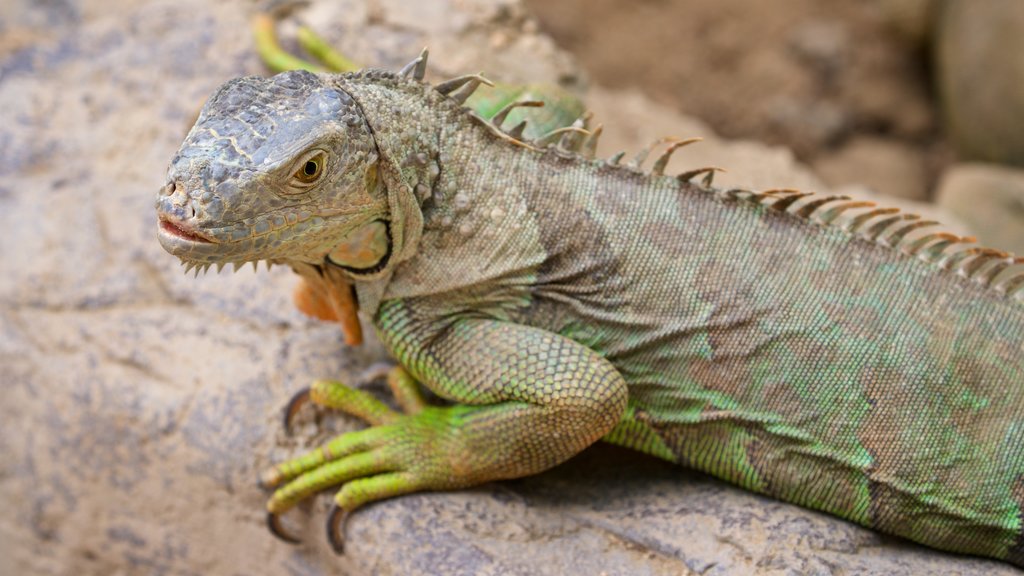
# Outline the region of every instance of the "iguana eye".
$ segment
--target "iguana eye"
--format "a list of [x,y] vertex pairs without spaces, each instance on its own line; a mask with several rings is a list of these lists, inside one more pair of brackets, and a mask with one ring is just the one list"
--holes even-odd
[[325,156],[323,152],[319,152],[314,155],[309,157],[303,162],[299,166],[293,174],[293,178],[301,185],[308,185],[313,183],[319,179],[323,172],[325,161]]

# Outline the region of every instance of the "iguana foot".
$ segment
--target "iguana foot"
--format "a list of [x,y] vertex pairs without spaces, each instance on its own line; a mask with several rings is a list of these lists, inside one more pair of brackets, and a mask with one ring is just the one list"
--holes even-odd
[[[345,411],[371,424],[383,424],[389,416],[372,413],[379,408],[376,404],[365,403],[360,399],[350,398],[352,389],[338,382],[322,380],[295,393],[286,405],[283,414],[283,427],[287,434],[292,434],[292,422],[300,410],[310,402],[325,407]],[[393,396],[404,414],[415,414],[424,408],[427,404],[416,381],[403,368],[387,363],[379,363],[371,366],[359,376],[358,382],[370,382],[379,378],[385,378]],[[371,412],[363,412],[358,410],[367,410]]]
[[279,515],[274,513],[268,512],[266,517],[266,521],[268,529],[274,536],[281,540],[290,544],[297,544],[301,543],[301,540],[293,536],[286,531],[281,524]]
[[329,543],[336,554],[342,554],[344,550],[344,529],[348,516],[348,512],[336,504],[334,504],[328,516],[326,527],[326,535]]
[[369,394],[334,381],[321,380],[293,396],[284,410],[284,427],[290,434],[292,420],[301,407],[309,402],[340,410],[363,420],[376,427],[339,436],[317,450],[267,469],[260,475],[259,484],[268,490],[283,485],[275,492],[268,503],[267,525],[272,534],[289,543],[298,543],[299,539],[288,533],[281,524],[280,515],[308,496],[327,487],[349,481],[338,494],[328,522],[328,536],[333,548],[340,553],[342,549],[344,519],[348,512],[368,502],[427,488],[403,473],[394,473],[401,461],[416,458],[408,453],[403,456],[394,450],[376,450],[403,441],[401,429],[394,429],[390,435],[379,433],[394,423],[422,412],[427,405],[415,381],[403,368],[377,364],[363,375],[367,381],[385,375],[394,397],[405,414],[395,411]]

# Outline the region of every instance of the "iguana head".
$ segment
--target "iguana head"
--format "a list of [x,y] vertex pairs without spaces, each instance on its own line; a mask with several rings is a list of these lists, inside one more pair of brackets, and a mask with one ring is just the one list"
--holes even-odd
[[158,194],[159,239],[163,247],[188,265],[202,266],[263,260],[320,263],[333,251],[345,250],[346,243],[357,242],[364,259],[385,258],[389,247],[387,224],[389,210],[387,194],[377,177],[379,154],[368,124],[353,97],[323,77],[296,70],[270,78],[248,77],[228,81],[207,101],[197,121],[171,163],[167,183]]

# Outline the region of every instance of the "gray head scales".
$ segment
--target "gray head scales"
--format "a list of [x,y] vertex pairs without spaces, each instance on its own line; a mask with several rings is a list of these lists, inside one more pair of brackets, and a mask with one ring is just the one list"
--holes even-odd
[[370,130],[358,106],[351,96],[323,77],[299,70],[268,78],[248,77],[228,81],[211,97],[171,163],[166,184],[157,197],[160,244],[190,268],[261,260],[321,263],[327,253],[354,230],[387,217],[387,202],[376,181],[377,150]]

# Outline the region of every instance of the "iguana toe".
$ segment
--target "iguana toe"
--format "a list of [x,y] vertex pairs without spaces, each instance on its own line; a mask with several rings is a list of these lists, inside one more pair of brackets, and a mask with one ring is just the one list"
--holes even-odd
[[288,402],[283,412],[283,428],[289,436],[292,434],[292,422],[298,411],[310,401],[311,391],[311,387],[306,387],[295,393]]
[[344,531],[349,512],[335,504],[330,511],[326,524],[326,529],[327,539],[336,554],[343,554],[344,550]]
[[285,542],[292,544],[296,544],[300,543],[300,540],[290,534],[284,529],[279,515],[271,512],[268,512],[266,520],[269,531],[276,537]]

